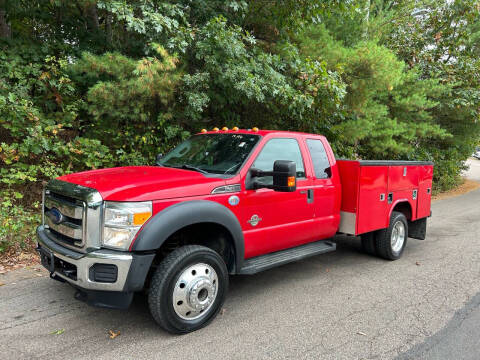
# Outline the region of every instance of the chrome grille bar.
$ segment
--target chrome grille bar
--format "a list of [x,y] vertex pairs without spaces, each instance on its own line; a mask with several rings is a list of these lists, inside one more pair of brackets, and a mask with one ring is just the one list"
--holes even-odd
[[58,209],[62,214],[71,218],[81,220],[83,215],[83,206],[68,202],[64,200],[52,197],[47,196],[45,200],[45,206],[49,209],[54,207]]
[[50,232],[53,240],[66,246],[72,245],[76,248],[83,248],[85,244],[86,234],[86,204],[81,201],[62,194],[58,194],[46,189],[44,196],[44,213],[51,210],[52,208],[56,208],[67,219],[58,224],[54,223],[49,216],[44,216],[44,222],[48,227],[48,228],[61,235],[64,237],[55,236],[54,233]]
[[[47,184],[43,196],[44,203],[42,215],[43,220],[43,224],[47,227],[46,232],[51,240],[62,246],[84,253],[101,247],[102,206],[103,200],[99,192],[95,189],[64,181],[57,179],[52,179]],[[54,215],[46,213],[55,207],[61,214],[59,224],[54,224],[57,222]]]
[[61,234],[76,240],[80,240],[79,246],[80,246],[83,238],[83,231],[82,226],[77,225],[69,222],[65,222],[58,224],[53,223],[53,222],[47,215],[46,219],[46,223],[50,229],[52,229]]

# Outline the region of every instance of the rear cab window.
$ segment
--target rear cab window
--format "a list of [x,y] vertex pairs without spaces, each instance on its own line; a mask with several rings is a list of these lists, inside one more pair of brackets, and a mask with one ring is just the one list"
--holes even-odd
[[317,139],[306,139],[307,148],[310,154],[314,170],[315,176],[318,179],[326,179],[331,177],[331,166],[324,146],[321,140]]

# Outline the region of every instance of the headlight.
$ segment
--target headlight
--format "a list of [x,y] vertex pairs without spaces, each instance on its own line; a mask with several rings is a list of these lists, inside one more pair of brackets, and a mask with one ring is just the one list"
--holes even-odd
[[106,247],[124,250],[128,250],[129,247],[133,239],[141,227],[152,215],[152,202],[106,202],[104,216],[103,245]]

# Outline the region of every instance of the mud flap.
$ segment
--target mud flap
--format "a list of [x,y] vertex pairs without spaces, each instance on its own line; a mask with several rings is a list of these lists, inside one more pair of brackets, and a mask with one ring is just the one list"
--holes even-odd
[[425,240],[426,236],[426,232],[427,218],[423,218],[415,221],[409,221],[408,224],[408,237],[420,240]]

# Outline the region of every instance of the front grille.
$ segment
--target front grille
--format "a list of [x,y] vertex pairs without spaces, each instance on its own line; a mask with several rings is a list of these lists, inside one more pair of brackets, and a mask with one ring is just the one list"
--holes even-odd
[[77,199],[46,189],[44,203],[44,220],[50,231],[51,238],[58,243],[79,248],[82,248],[85,244],[86,207],[85,203]]

